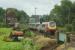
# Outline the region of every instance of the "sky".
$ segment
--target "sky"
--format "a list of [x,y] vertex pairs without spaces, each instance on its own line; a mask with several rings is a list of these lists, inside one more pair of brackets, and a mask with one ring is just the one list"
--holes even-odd
[[35,14],[35,8],[37,8],[36,11],[36,15],[44,15],[45,13],[45,15],[50,13],[50,12],[54,7],[55,4],[60,4],[60,0],[0,0],[0,7],[3,7],[4,9],[9,8],[17,8],[19,10],[23,10],[30,16]]

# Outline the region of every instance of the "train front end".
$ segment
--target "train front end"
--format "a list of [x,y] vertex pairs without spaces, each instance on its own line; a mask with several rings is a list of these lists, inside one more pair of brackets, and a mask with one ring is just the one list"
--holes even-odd
[[50,34],[54,35],[56,31],[56,22],[52,21],[48,22],[48,24],[47,31],[51,33]]

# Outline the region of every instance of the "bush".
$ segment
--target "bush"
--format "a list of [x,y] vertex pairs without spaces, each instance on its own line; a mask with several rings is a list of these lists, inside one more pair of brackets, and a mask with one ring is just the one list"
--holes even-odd
[[72,30],[72,25],[70,23],[69,25],[67,24],[64,26],[68,29],[65,31],[71,32]]
[[7,36],[4,36],[3,42],[4,41],[9,42],[14,41]]
[[28,31],[24,34],[29,37],[34,37],[35,35],[32,31]]
[[27,38],[25,39],[24,39],[22,43],[24,47],[24,50],[39,50],[39,45],[36,45],[33,41],[33,39]]
[[49,49],[53,47],[54,45],[55,47],[56,41],[55,39],[51,39],[43,36],[36,36],[35,39],[37,40],[34,40],[36,45],[38,45],[40,49],[45,48],[49,48]]
[[0,27],[2,28],[7,27],[8,29],[9,26],[5,23],[0,23]]

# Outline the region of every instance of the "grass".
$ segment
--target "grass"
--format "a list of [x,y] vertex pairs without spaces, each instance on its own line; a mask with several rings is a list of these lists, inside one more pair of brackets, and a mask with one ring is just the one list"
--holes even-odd
[[23,47],[21,43],[15,42],[0,42],[1,46],[0,44],[0,50],[23,50]]
[[34,40],[30,38],[26,38],[23,40],[24,50],[40,50],[40,46],[34,43],[33,41]]
[[5,36],[9,36],[9,35],[12,30],[11,28],[0,28],[0,50],[39,50],[39,46],[35,44],[34,43],[32,38],[30,37],[34,37],[34,33],[30,31],[26,32],[28,36],[29,37],[27,37],[20,42],[7,42],[3,41],[3,39]]
[[5,35],[10,34],[11,30],[12,32],[11,28],[0,28],[0,34],[7,34]]
[[8,36],[12,30],[10,29],[12,28],[0,28],[0,35],[1,33],[0,38],[0,50],[23,50],[23,46],[21,42],[7,42],[3,41],[4,36]]

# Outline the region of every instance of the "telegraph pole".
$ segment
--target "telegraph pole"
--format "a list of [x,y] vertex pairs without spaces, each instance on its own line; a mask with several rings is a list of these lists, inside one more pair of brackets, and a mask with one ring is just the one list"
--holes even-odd
[[36,14],[36,9],[38,8],[35,8],[35,16]]
[[36,12],[37,8],[36,7],[34,11],[35,15],[35,23],[36,21]]

